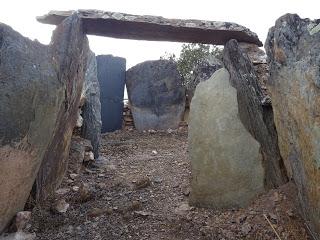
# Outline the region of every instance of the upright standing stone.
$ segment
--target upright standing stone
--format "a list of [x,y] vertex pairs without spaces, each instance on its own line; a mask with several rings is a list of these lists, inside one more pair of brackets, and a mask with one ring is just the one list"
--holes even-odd
[[102,133],[115,131],[122,128],[123,116],[123,102],[125,81],[126,61],[124,58],[116,57],[109,55],[98,55],[97,58],[97,66],[98,78],[100,86],[101,115],[102,121]]
[[[0,233],[5,228],[15,214],[23,209],[36,178],[41,162],[51,170],[41,168],[46,177],[36,180],[46,180],[52,169],[55,169],[68,153],[69,131],[68,127],[73,128],[75,121],[82,86],[83,49],[87,44],[86,38],[82,31],[81,20],[74,14],[55,29],[50,46],[46,46],[25,38],[4,24],[0,24],[0,133]],[[53,159],[48,159],[48,155],[55,155]],[[62,122],[66,127],[61,128]],[[44,187],[40,183],[38,187]]]
[[271,188],[278,187],[287,182],[286,170],[285,169],[278,145],[278,140],[274,122],[271,101],[266,101],[271,98],[263,92],[254,67],[248,56],[240,47],[236,40],[231,40],[224,46],[224,63],[230,74],[231,85],[237,90],[237,98],[239,110],[239,117],[246,128],[251,134],[261,145],[262,154],[264,159],[263,163],[266,175],[266,185]]
[[303,213],[307,223],[317,239],[320,239],[320,67],[320,20],[301,19],[298,15],[286,14],[277,20],[274,27],[270,29],[267,40],[265,44],[270,68],[270,77],[267,83],[272,97],[275,120],[279,139],[279,147],[289,173],[294,180],[298,188],[299,197],[302,207]]
[[174,129],[178,127],[183,115],[185,108],[185,90],[182,84],[182,78],[177,69],[176,63],[166,60],[157,60],[155,61],[147,61],[139,64],[129,69],[126,75],[126,84],[135,126],[139,131],[151,129],[164,130],[169,128]]
[[83,138],[90,140],[92,145],[95,158],[96,160],[99,156],[99,150],[101,134],[101,124],[102,126],[101,117],[100,89],[99,82],[97,76],[97,66],[96,57],[94,53],[90,51],[89,53],[85,78],[83,93],[82,93],[85,97],[85,102],[82,109],[83,125],[81,134]]
[[224,68],[215,72],[209,80],[200,83],[197,87],[193,98],[191,104],[189,127],[189,148],[191,160],[192,173],[191,192],[190,200],[191,204],[198,206],[219,208],[244,207],[258,194],[264,191],[264,173],[261,156],[259,152],[260,145],[250,134],[239,119],[238,113],[237,92],[230,84],[229,79],[229,73]]

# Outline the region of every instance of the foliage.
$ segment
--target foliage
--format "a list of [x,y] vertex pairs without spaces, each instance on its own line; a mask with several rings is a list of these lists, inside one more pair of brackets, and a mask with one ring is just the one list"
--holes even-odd
[[174,55],[176,54],[169,54],[167,53],[159,59],[166,59],[177,63],[178,70],[184,78],[184,84],[188,89],[188,83],[190,83],[190,78],[192,77],[193,69],[200,64],[207,58],[212,55],[221,60],[222,60],[222,48],[214,45],[194,43],[189,43],[184,45],[183,43],[179,58]]

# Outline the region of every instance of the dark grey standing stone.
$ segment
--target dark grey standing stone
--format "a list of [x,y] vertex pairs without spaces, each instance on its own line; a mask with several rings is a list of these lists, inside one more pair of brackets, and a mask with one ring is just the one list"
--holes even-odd
[[82,111],[83,122],[81,136],[86,139],[90,140],[92,145],[95,158],[96,160],[99,156],[99,150],[101,135],[101,124],[102,126],[101,117],[100,89],[99,82],[97,76],[97,66],[96,57],[94,53],[90,51],[88,59],[84,85],[83,94],[85,97],[85,102]]
[[38,171],[41,165],[40,175],[37,180],[37,190],[41,192],[41,188],[51,184],[47,176],[51,176],[51,171],[55,171],[68,155],[70,138],[76,119],[83,78],[83,63],[84,49],[87,45],[87,40],[82,30],[81,20],[75,15],[73,15],[56,28],[50,45],[46,46],[34,41],[27,39],[4,24],[0,24],[0,157],[0,232],[2,232],[15,214],[23,209],[36,178]]
[[277,20],[274,27],[270,29],[265,46],[270,67],[270,76],[267,82],[267,86],[272,98],[275,119],[278,135],[281,154],[284,159],[290,177],[292,177],[297,186],[303,215],[309,227],[313,233],[315,239],[320,239],[320,140],[320,90],[319,86],[320,74],[320,19],[313,21],[309,19],[301,19],[297,14],[286,14]]
[[265,100],[270,97],[265,95],[258,80],[254,67],[247,54],[240,47],[236,40],[231,40],[224,46],[224,63],[230,74],[230,80],[232,85],[237,91],[237,96],[240,120],[252,135],[261,145],[262,153],[264,158],[265,182],[268,187],[278,187],[287,182],[286,172],[282,158],[279,151],[277,134],[273,118],[273,114],[271,102]]
[[126,75],[126,84],[135,126],[140,131],[150,129],[174,129],[178,127],[183,115],[185,108],[185,90],[182,84],[182,78],[177,69],[176,63],[166,60],[157,60],[155,61],[147,61],[139,64],[129,69]]
[[111,55],[98,55],[97,58],[97,74],[100,86],[101,115],[102,123],[102,133],[115,131],[122,128],[123,116],[123,102],[125,81],[126,61],[124,58],[119,57],[115,57]]

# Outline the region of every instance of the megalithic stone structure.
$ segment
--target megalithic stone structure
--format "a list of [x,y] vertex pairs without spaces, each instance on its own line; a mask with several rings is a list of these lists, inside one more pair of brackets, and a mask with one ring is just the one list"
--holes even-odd
[[81,17],[84,23],[84,31],[88,34],[118,38],[142,40],[165,41],[204,43],[210,44],[223,45],[230,39],[235,39],[240,42],[244,42],[256,44],[261,47],[263,45],[256,34],[245,27],[235,23],[212,21],[184,19],[169,19],[158,16],[135,15],[116,12],[111,12],[95,10],[80,10],[76,11],[51,11],[46,15],[37,18],[38,22],[56,25],[75,12]]
[[101,133],[111,132],[122,128],[123,116],[123,102],[125,81],[126,67],[126,59],[119,57],[115,57],[111,55],[98,55],[97,58],[97,73],[100,86],[101,117],[102,122],[102,126]]

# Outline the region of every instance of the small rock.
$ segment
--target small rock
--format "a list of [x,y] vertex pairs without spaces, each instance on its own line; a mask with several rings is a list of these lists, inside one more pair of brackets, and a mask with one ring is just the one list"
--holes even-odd
[[158,183],[162,183],[163,179],[162,181],[162,178],[158,177],[155,177],[153,181],[153,182]]
[[70,205],[64,200],[66,199],[62,199],[58,200],[56,203],[55,201],[54,208],[53,210],[59,213],[66,213]]
[[247,216],[246,215],[242,215],[240,216],[236,219],[236,223],[240,224],[244,222],[247,218]]
[[97,175],[99,176],[97,177],[104,177],[106,175],[101,173]]
[[106,214],[110,215],[112,213],[112,209],[108,208],[102,209],[98,208],[94,208],[90,210],[89,210],[87,214],[88,217],[96,217],[100,216],[104,214]]
[[274,202],[278,202],[280,200],[280,196],[278,192],[274,192],[271,198]]
[[168,130],[167,128],[167,133],[171,134],[172,133],[176,131],[174,130],[169,128]]
[[152,214],[150,212],[142,211],[135,211],[134,213],[140,216],[145,217],[149,216]]
[[79,194],[80,200],[81,202],[85,202],[88,201],[91,196],[91,193],[89,185],[86,183],[81,183],[79,190]]
[[183,195],[185,196],[189,196],[190,194],[190,190],[191,189],[187,188],[183,191]]
[[72,190],[76,192],[79,191],[79,186],[74,186],[73,185]]
[[156,150],[152,150],[152,154],[155,155],[159,154],[158,153]]
[[294,214],[292,209],[290,209],[286,211],[287,215],[292,218],[293,216],[294,218]]
[[178,188],[180,186],[179,182],[174,182],[172,186],[174,188]]
[[179,207],[175,209],[175,213],[179,215],[183,215],[187,213],[189,211],[193,209],[194,208],[188,205],[190,204],[186,203],[182,203]]
[[68,193],[69,191],[70,193],[70,189],[68,188],[62,188],[58,189],[54,192],[58,195],[64,195]]
[[277,216],[275,214],[271,213],[269,213],[269,217],[272,223],[277,223]]
[[151,183],[150,179],[146,176],[138,180],[134,183],[134,189],[136,190],[140,189],[145,188],[151,185]]
[[244,235],[248,235],[252,228],[250,224],[248,223],[246,223],[242,225],[241,230]]
[[94,159],[94,153],[91,151],[87,152],[85,152],[84,157],[84,162],[93,161]]
[[67,179],[66,182],[70,184],[74,182],[75,181],[71,179]]
[[157,130],[150,129],[149,128],[148,133],[152,134],[157,132],[155,131]]
[[73,173],[68,176],[73,180],[75,180],[75,178],[79,175],[77,174]]
[[22,231],[26,226],[29,221],[30,221],[31,217],[31,212],[29,211],[22,211],[17,213],[13,222],[13,223],[10,228],[11,228],[11,230],[15,232],[20,231]]
[[85,171],[85,173],[90,174],[94,174],[92,173],[96,172],[91,170],[87,168],[83,171]]

